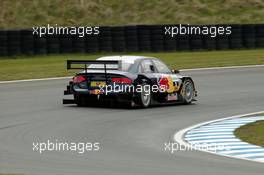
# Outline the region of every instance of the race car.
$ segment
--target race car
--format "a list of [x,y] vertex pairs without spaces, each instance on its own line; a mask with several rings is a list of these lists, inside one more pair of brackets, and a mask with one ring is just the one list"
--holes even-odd
[[75,75],[72,79],[64,92],[64,95],[73,95],[73,99],[63,99],[63,104],[77,104],[78,106],[82,106],[109,101],[115,104],[124,104],[129,107],[137,106],[142,108],[146,108],[152,105],[158,104],[177,103],[189,104],[196,100],[197,92],[192,78],[188,76],[182,76],[178,70],[170,70],[159,58],[140,56],[104,56],[106,57],[101,57],[94,61],[88,60],[67,60],[67,69],[84,69]]

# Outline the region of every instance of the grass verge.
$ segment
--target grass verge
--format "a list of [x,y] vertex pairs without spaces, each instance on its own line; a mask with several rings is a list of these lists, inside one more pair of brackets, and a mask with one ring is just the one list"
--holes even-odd
[[259,120],[261,121],[258,121],[242,126],[235,130],[235,135],[242,140],[249,143],[260,146],[264,146],[264,120]]
[[225,51],[211,51],[189,52],[177,52],[155,53],[111,53],[103,54],[105,53],[95,54],[79,54],[57,55],[33,56],[5,57],[0,57],[0,81],[11,80],[15,80],[37,78],[44,78],[53,77],[68,76],[73,75],[73,71],[66,71],[66,59],[85,59],[90,60],[95,59],[101,56],[110,55],[137,55],[152,56],[160,58],[168,65],[172,68],[176,69],[191,68],[213,67],[218,66],[236,66],[245,65],[264,64],[264,49],[258,49],[256,50],[247,50]]

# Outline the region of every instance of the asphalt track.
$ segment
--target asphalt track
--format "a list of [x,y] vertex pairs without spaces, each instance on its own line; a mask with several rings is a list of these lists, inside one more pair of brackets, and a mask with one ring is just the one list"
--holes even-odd
[[[163,174],[196,175],[202,174],[227,175],[249,175],[263,174],[264,168],[263,164],[219,156],[197,151],[179,151],[173,154],[164,151],[164,143],[172,141],[172,137],[176,131],[201,122],[229,116],[263,110],[264,102],[264,67],[253,68],[211,70],[183,72],[194,77],[199,93],[199,101],[193,105],[184,105],[157,107],[146,109],[134,109],[136,110],[95,107],[80,108],[73,106],[65,106],[61,105],[62,93],[68,80],[39,81],[4,84],[0,84],[0,173],[7,172],[29,174],[54,174],[58,175],[73,174],[124,175],[159,175]],[[89,152],[82,155],[75,152],[46,152],[42,154],[32,151],[32,142],[42,141],[55,139],[72,142],[100,142],[101,150],[97,152]]]

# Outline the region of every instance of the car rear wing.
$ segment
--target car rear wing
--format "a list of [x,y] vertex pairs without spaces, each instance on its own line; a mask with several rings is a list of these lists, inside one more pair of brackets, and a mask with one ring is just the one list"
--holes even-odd
[[[87,69],[91,70],[104,70],[104,71],[106,77],[107,71],[108,70],[117,70],[121,69],[121,62],[116,60],[117,61],[111,60],[67,60],[67,69],[84,69],[85,71],[85,73],[87,73]],[[87,65],[103,65],[103,67],[90,67]],[[117,67],[115,69],[114,67],[112,68],[107,67],[107,65],[117,65]],[[72,65],[82,65],[82,67],[72,67]]]
[[[68,71],[70,69],[83,69],[88,70],[86,69],[101,70],[116,70],[121,69],[121,66],[120,61],[106,60],[67,60],[67,67]],[[103,65],[103,67],[102,68],[96,67],[89,67],[87,66],[92,64],[95,65]],[[107,65],[117,65],[117,68],[108,68]],[[72,67],[72,65],[82,65],[82,67]]]
[[[67,60],[67,69],[84,69],[86,75],[88,69],[91,70],[104,70],[104,72],[106,83],[107,81],[107,70],[117,70],[121,69],[121,61],[115,60],[117,61],[111,60]],[[90,67],[87,65],[103,65],[103,67]],[[108,65],[117,65],[117,67],[115,68],[110,68],[106,66]],[[72,65],[82,65],[82,67],[72,67]]]

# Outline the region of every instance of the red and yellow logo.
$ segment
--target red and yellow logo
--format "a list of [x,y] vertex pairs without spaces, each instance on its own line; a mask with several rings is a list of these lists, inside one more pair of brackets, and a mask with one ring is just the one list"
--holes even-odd
[[169,76],[165,77],[162,77],[159,81],[159,85],[161,89],[169,93],[172,93],[174,91],[174,87],[172,78]]

